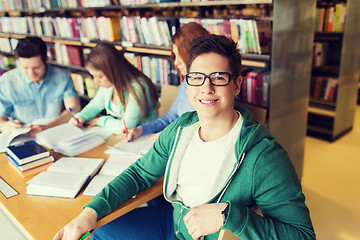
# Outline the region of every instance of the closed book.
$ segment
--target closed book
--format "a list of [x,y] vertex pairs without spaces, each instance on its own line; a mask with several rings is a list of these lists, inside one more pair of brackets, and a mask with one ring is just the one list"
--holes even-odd
[[28,141],[26,142],[8,146],[7,149],[7,153],[20,165],[31,162],[35,160],[49,156],[50,154],[46,149],[32,140],[33,141]]
[[38,159],[28,163],[21,165],[18,164],[9,154],[5,153],[7,157],[8,160],[12,163],[21,171],[26,171],[31,169],[45,164],[51,162],[55,161],[54,160],[53,156],[50,155],[50,156],[43,158]]
[[18,167],[11,162],[9,160],[9,165],[21,176],[24,178],[35,175],[48,169],[53,163],[54,162],[50,162],[42,165],[25,171],[21,171]]
[[321,87],[323,80],[323,78],[321,77],[315,77],[315,85],[313,93],[313,97],[316,98],[320,98]]
[[257,39],[258,43],[260,46],[260,52],[258,52],[262,54],[266,53],[270,53],[271,52],[272,32],[271,21],[269,20],[259,20],[255,22],[257,30],[255,33],[256,33],[258,37]]
[[321,8],[317,10],[319,11],[319,14],[318,20],[317,31],[322,31],[324,30],[325,14],[326,9],[325,8]]
[[69,45],[65,45],[66,47],[66,51],[68,56],[69,62],[69,64],[79,66],[83,66],[83,56],[80,48],[76,46]]

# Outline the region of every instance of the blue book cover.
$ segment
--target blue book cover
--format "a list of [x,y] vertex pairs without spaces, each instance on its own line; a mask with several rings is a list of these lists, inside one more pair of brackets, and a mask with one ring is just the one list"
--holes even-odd
[[50,154],[46,149],[32,140],[33,141],[28,141],[26,142],[8,146],[7,149],[7,153],[20,165],[42,158],[49,156]]
[[5,154],[10,163],[11,163],[21,171],[26,171],[43,165],[52,162],[54,162],[54,158],[51,155],[44,158],[38,159],[34,161],[26,163],[26,164],[19,165],[6,151]]

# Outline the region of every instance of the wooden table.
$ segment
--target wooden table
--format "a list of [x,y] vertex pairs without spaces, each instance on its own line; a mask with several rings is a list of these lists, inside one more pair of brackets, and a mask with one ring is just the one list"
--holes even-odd
[[[92,196],[86,196],[82,194],[85,187],[75,199],[70,199],[50,197],[26,195],[26,182],[32,177],[22,178],[9,164],[4,153],[0,153],[0,176],[16,190],[19,194],[11,198],[7,199],[0,193],[0,208],[10,219],[29,239],[42,240],[52,239],[56,232],[78,215],[81,211],[83,206],[91,201]],[[158,196],[162,193],[162,185],[163,179],[159,179],[152,187],[141,192],[133,199],[127,201],[112,213],[99,220],[97,226],[98,227],[126,213],[152,199]],[[111,136],[105,143],[78,156],[85,157],[102,158],[107,159],[108,155],[104,153],[108,146],[113,146],[117,141],[115,137]],[[58,159],[61,155],[53,152],[54,159]]]

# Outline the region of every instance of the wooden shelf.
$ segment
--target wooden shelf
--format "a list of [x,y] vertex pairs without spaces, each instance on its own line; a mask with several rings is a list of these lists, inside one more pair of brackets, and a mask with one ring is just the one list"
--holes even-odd
[[327,63],[331,62],[331,66],[313,67],[312,72],[312,76],[331,77],[337,77],[337,98],[335,102],[324,101],[317,99],[310,98],[309,116],[308,123],[308,130],[313,133],[318,131],[320,136],[326,134],[322,131],[314,128],[314,124],[318,129],[322,128],[330,130],[327,139],[332,141],[342,136],[352,129],[354,123],[356,104],[355,100],[358,96],[358,75],[360,67],[360,59],[359,61],[360,52],[359,48],[355,47],[360,45],[360,29],[356,26],[360,19],[358,12],[360,6],[360,2],[356,0],[346,0],[346,16],[343,32],[314,32],[314,41],[319,42],[327,42],[329,47],[330,55],[333,58],[328,58]]
[[321,99],[314,98],[310,98],[310,106],[315,107],[320,107],[325,109],[334,111],[336,106],[336,104],[335,102]]
[[47,62],[52,65],[60,67],[69,69],[77,71],[86,72],[88,72],[86,68],[84,67],[73,65],[63,64],[50,60]]
[[343,33],[341,32],[315,32],[314,35],[314,41],[341,41],[343,37]]
[[338,76],[339,74],[339,66],[331,66],[327,65],[325,66],[312,66],[312,75],[321,75],[334,76]]
[[62,12],[81,11],[85,11],[92,10],[97,11],[110,10],[133,9],[146,9],[159,8],[157,9],[176,8],[210,6],[219,6],[219,5],[223,6],[257,4],[272,4],[273,0],[225,0],[223,1],[218,0],[214,1],[209,1],[187,2],[168,2],[153,4],[149,4],[115,5],[99,7],[89,7],[67,8],[56,8],[46,9],[42,7],[38,9],[25,9],[6,11],[0,11],[0,14],[4,14],[8,13],[14,16],[18,16],[22,13],[28,13],[41,14],[45,12]]
[[335,117],[335,112],[327,109],[325,109],[314,107],[309,106],[308,108],[308,112],[311,113],[312,113],[325,116],[331,117]]

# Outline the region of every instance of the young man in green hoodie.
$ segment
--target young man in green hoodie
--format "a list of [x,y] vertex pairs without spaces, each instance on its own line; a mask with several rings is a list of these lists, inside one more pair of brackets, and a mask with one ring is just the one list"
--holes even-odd
[[[315,239],[315,235],[300,183],[286,151],[277,143],[263,124],[256,122],[250,112],[244,108],[234,109],[234,96],[240,92],[241,82],[241,56],[235,43],[224,36],[210,35],[201,37],[194,41],[190,51],[186,79],[188,86],[187,90],[190,100],[196,111],[183,114],[179,119],[167,127],[160,135],[158,140],[149,152],[116,178],[96,196],[84,209],[80,215],[58,232],[54,239],[78,239],[81,235],[95,227],[96,221],[113,210],[136,193],[150,186],[159,178],[164,175],[164,197],[171,205],[142,208],[137,209],[96,230],[93,235],[93,239],[201,239],[217,239],[220,229],[226,229],[242,239]],[[256,204],[264,216],[260,216],[251,210]]]

